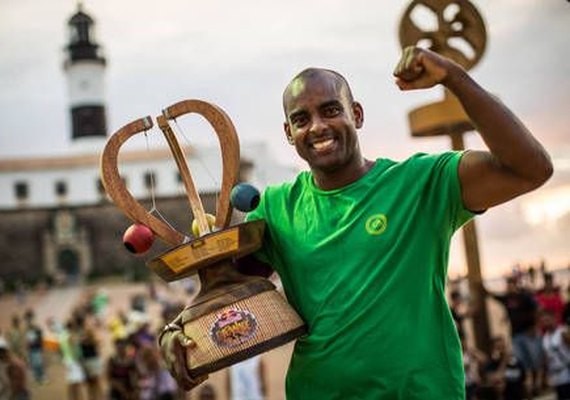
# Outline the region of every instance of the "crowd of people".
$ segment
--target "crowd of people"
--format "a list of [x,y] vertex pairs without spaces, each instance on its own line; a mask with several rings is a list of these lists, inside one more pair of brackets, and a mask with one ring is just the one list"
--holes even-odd
[[[59,360],[64,365],[68,400],[131,399],[151,400],[186,399],[187,393],[179,390],[175,381],[163,366],[156,342],[157,330],[179,312],[183,305],[162,300],[152,285],[148,294],[131,297],[130,309],[107,316],[106,307],[108,300],[103,291],[91,291],[75,306],[66,322],[49,318],[42,328],[32,308],[26,310],[21,314],[13,313],[9,327],[3,329],[0,338],[0,360],[2,367],[0,390],[0,399],[30,399],[30,379],[43,386],[47,380],[46,368],[50,361],[50,350],[57,350]],[[553,390],[559,399],[570,399],[570,285],[565,292],[552,275],[543,265],[537,268],[515,268],[505,280],[506,290],[501,292],[488,290],[488,295],[504,308],[510,335],[493,336],[490,352],[486,353],[469,344],[466,322],[473,313],[459,285],[451,283],[449,305],[457,327],[463,350],[467,399],[529,399],[540,393]],[[253,390],[255,398],[261,400],[267,394],[261,357],[257,357],[229,370],[227,376],[227,391],[237,393],[236,398],[242,398],[247,390]],[[197,399],[219,399],[214,386],[207,383],[193,391]],[[147,309],[148,300],[159,302],[162,308],[162,321],[152,320]],[[102,337],[110,338],[111,348],[104,351],[105,342]],[[188,287],[190,297],[195,288]]]
[[548,271],[543,261],[537,268],[531,265],[525,271],[518,266],[514,267],[511,274],[505,278],[506,289],[502,292],[486,290],[488,296],[498,302],[504,310],[505,318],[509,328],[507,334],[494,336],[488,354],[468,344],[465,322],[476,310],[471,309],[458,285],[451,285],[449,305],[462,343],[465,370],[467,399],[498,399],[513,400],[530,399],[540,394],[553,391],[558,399],[570,399],[570,285],[565,291],[556,281],[553,273]]
[[[31,386],[40,387],[38,399],[43,399],[42,389],[52,383],[48,379],[65,381],[67,400],[180,400],[190,398],[194,400],[215,400],[220,398],[220,390],[207,382],[190,395],[178,387],[175,381],[164,367],[156,339],[161,327],[183,308],[183,304],[169,299],[169,293],[161,293],[152,282],[146,291],[131,296],[128,309],[109,312],[109,299],[104,290],[87,290],[78,303],[74,305],[68,318],[61,321],[52,317],[40,322],[33,308],[25,308],[23,313],[14,312],[9,327],[0,327],[0,400],[27,400],[32,398]],[[225,389],[233,400],[261,400],[267,396],[261,357],[256,357],[233,367],[228,371]],[[197,288],[191,279],[182,289],[187,297],[191,298]],[[56,364],[62,365],[63,374],[55,376],[46,372]],[[161,310],[159,318],[148,310],[150,304]]]

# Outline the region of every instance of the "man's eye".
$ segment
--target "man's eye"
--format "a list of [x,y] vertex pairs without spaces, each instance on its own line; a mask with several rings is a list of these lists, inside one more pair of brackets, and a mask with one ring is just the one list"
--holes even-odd
[[340,108],[336,106],[329,106],[331,107],[326,107],[323,112],[326,117],[332,117],[336,116],[340,114]]
[[305,116],[296,116],[292,121],[295,126],[299,127],[303,126],[308,123],[308,118]]

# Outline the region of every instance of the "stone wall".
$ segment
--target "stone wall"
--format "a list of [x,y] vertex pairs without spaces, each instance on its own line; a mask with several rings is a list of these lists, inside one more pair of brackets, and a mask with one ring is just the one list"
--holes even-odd
[[[58,252],[69,247],[78,254],[82,277],[121,274],[131,276],[136,273],[146,272],[145,262],[171,247],[157,238],[151,250],[143,255],[134,255],[127,251],[122,242],[123,233],[131,223],[112,203],[106,201],[99,204],[80,207],[63,207],[59,208],[0,211],[0,278],[10,286],[18,280],[32,284],[56,273],[62,273],[57,257]],[[192,216],[186,197],[156,199],[157,208],[162,216],[178,231],[185,233],[190,231]],[[57,214],[63,210],[68,211],[74,218],[74,235],[66,242],[56,241],[57,234],[54,222]],[[201,195],[206,211],[215,215],[215,194]],[[142,205],[149,211],[152,207],[151,201],[141,201]]]

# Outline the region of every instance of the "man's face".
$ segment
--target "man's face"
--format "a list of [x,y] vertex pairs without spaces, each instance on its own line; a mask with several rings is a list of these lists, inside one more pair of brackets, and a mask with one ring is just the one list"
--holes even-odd
[[325,172],[333,172],[348,165],[352,161],[361,157],[356,130],[362,126],[363,114],[361,106],[357,103],[350,101],[347,88],[339,83],[336,77],[331,73],[324,72],[309,78],[295,80],[289,87],[284,103],[286,119],[284,126],[286,134],[290,143],[294,144],[297,152],[309,165],[313,169],[319,169]]

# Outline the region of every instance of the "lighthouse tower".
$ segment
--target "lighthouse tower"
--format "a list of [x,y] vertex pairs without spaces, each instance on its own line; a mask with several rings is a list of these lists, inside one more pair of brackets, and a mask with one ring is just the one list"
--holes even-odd
[[107,133],[107,128],[104,95],[104,76],[106,64],[106,60],[101,54],[99,45],[95,42],[94,31],[94,20],[82,10],[82,6],[79,2],[77,12],[68,20],[69,34],[69,41],[66,47],[66,59],[64,65],[68,88],[71,118],[71,131],[73,148],[87,150],[98,150],[103,146]]

